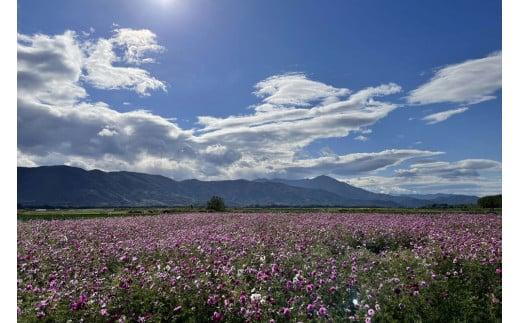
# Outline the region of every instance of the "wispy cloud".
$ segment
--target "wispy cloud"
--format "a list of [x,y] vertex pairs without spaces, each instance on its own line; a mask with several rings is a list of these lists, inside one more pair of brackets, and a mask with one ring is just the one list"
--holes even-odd
[[463,107],[461,108],[453,109],[440,112],[432,114],[426,116],[421,120],[427,121],[427,124],[435,124],[444,121],[453,116],[457,114],[461,114],[469,109],[467,107]]
[[310,177],[325,174],[339,177],[384,170],[389,167],[398,165],[406,161],[418,158],[424,158],[442,155],[444,152],[410,149],[389,149],[380,152],[360,153],[355,153],[339,156],[325,156],[321,157],[295,161],[282,166],[277,176],[291,177],[295,178]]
[[501,88],[501,52],[497,52],[483,58],[470,60],[457,64],[449,65],[438,70],[430,81],[410,92],[407,101],[412,104],[427,104],[448,102],[466,104],[474,104],[495,98],[494,94]]
[[501,163],[497,161],[484,159],[466,159],[461,161],[449,162],[432,161],[421,163],[412,164],[407,168],[395,170],[394,175],[386,176],[366,176],[351,178],[347,179],[350,183],[373,191],[389,193],[410,193],[414,192],[431,193],[437,193],[442,192],[451,193],[455,191],[459,193],[480,195],[493,194],[501,192],[500,176],[501,170]]
[[407,169],[400,169],[396,171],[396,176],[401,177],[412,177],[428,175],[433,175],[445,178],[462,178],[475,177],[479,175],[478,170],[500,170],[502,164],[494,160],[480,159],[467,159],[454,162],[442,162],[442,161],[423,163],[413,164]]
[[256,84],[254,94],[262,99],[264,103],[276,105],[303,106],[308,106],[313,102],[319,100],[323,100],[330,103],[351,93],[350,89],[342,88],[338,88],[316,81],[310,80],[302,73],[287,73],[289,74],[276,75],[268,78]]

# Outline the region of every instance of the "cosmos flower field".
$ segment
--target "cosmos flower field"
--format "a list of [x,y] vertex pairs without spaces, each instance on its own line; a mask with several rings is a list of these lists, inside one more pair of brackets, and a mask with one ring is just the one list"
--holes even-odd
[[427,215],[369,214],[285,214],[194,213],[152,216],[18,222],[18,321],[153,322],[165,321],[216,322],[267,321],[275,322],[336,321],[373,322],[406,321],[442,322],[459,321],[501,321],[501,217],[496,215],[458,214]]

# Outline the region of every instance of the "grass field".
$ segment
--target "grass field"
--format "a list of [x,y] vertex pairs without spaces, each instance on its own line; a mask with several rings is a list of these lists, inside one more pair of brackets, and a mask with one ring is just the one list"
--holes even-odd
[[[172,207],[170,208],[102,208],[80,209],[48,209],[44,210],[26,209],[22,209],[18,210],[17,218],[22,221],[33,220],[82,219],[104,217],[131,216],[169,214],[190,212],[191,213],[208,213],[205,207]],[[435,208],[331,208],[327,208],[319,207],[315,208],[295,207],[272,207],[228,208],[226,213],[334,213],[359,213],[388,214],[436,214],[459,213],[476,214],[501,213],[501,209],[490,210],[473,206],[467,206],[463,207]]]
[[[494,214],[440,213],[402,214],[359,213],[327,213],[307,210],[297,213],[172,213],[153,216],[130,216],[132,210],[69,210],[50,214],[75,220],[18,221],[18,321],[23,322],[43,321],[52,322],[78,321],[91,322],[220,322],[258,321],[283,322],[296,321],[409,322],[499,322],[501,315],[501,216]],[[27,217],[46,217],[38,213],[25,211]],[[153,214],[165,211],[154,209],[140,213]]]

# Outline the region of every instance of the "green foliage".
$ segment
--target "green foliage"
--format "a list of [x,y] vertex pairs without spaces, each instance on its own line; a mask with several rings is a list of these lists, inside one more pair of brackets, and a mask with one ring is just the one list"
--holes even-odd
[[488,196],[483,197],[478,200],[478,205],[483,208],[493,208],[491,209],[497,208],[501,208],[502,206],[502,198],[501,193],[500,195]]
[[[80,209],[48,209],[44,210],[26,209],[18,209],[17,219],[21,221],[36,220],[50,220],[79,219],[96,218],[155,215],[164,214],[170,214],[207,212],[206,205],[187,205],[189,206],[160,207],[106,208]],[[423,216],[429,214],[448,214],[455,213],[484,214],[489,212],[489,209],[475,206],[460,206],[445,208],[356,208],[318,207],[231,207],[226,209],[232,212],[239,213],[318,213],[322,212],[331,213],[349,213],[364,214],[368,213],[387,214],[415,214],[418,216]],[[500,212],[499,208],[494,210]]]
[[211,211],[215,211],[220,212],[225,211],[225,206],[224,199],[221,197],[217,196],[213,196],[207,203],[207,209]]

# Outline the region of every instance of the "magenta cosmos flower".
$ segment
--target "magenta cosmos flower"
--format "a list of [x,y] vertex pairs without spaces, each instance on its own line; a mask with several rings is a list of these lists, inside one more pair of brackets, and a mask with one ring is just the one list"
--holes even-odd
[[321,316],[326,316],[328,313],[327,309],[323,306],[321,306],[318,311],[318,315]]

